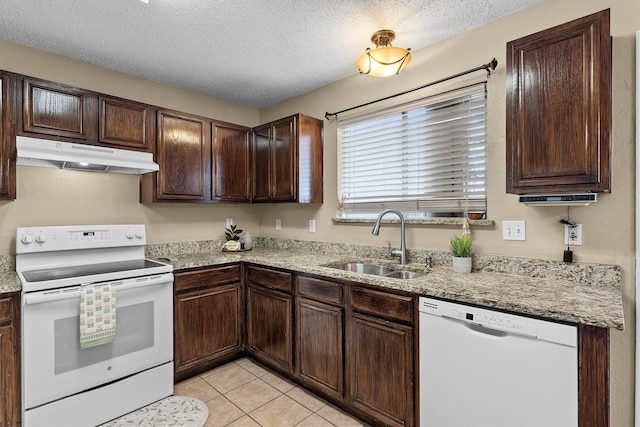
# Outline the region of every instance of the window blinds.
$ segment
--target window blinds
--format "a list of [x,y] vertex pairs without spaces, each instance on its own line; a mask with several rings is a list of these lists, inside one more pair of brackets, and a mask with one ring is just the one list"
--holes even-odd
[[459,216],[467,210],[486,210],[486,86],[485,82],[356,118],[341,120],[338,125],[339,159],[339,196],[349,217],[369,217],[387,208],[399,209],[409,217]]

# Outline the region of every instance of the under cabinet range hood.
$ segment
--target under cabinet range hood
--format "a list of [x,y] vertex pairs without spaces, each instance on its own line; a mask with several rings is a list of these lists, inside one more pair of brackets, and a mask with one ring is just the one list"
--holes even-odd
[[158,166],[153,160],[153,155],[149,153],[104,147],[18,136],[16,138],[17,165],[51,167],[84,171],[134,174],[140,175],[160,170]]
[[525,195],[519,196],[519,202],[529,205],[546,206],[585,206],[597,201],[597,194],[593,193],[582,193],[578,194],[561,194],[539,195]]

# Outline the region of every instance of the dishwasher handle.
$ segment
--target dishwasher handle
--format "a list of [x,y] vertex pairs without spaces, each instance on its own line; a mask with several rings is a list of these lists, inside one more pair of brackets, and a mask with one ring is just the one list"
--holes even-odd
[[492,315],[450,309],[440,314],[444,318],[459,321],[475,331],[496,336],[504,336],[510,334],[534,338],[538,338],[538,327],[533,323],[527,322],[519,319],[515,320],[501,317],[499,313]]

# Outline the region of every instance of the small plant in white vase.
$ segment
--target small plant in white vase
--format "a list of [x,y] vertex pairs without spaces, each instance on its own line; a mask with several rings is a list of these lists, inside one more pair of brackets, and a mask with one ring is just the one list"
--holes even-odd
[[470,273],[472,266],[471,250],[472,242],[472,238],[470,234],[464,234],[460,236],[452,236],[450,243],[450,249],[453,256],[453,268],[454,272],[463,273]]
[[232,224],[225,229],[225,234],[226,242],[223,244],[222,249],[224,251],[236,251],[241,249],[240,236],[239,236],[244,230],[237,228],[237,226]]

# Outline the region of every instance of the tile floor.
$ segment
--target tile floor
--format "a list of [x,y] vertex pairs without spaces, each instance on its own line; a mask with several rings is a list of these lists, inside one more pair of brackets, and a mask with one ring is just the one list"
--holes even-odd
[[294,384],[272,373],[249,359],[244,358],[203,373],[175,385],[174,390],[175,395],[196,397],[206,403],[210,414],[204,427],[254,427],[258,426],[267,427],[352,427],[368,425],[354,418]]

